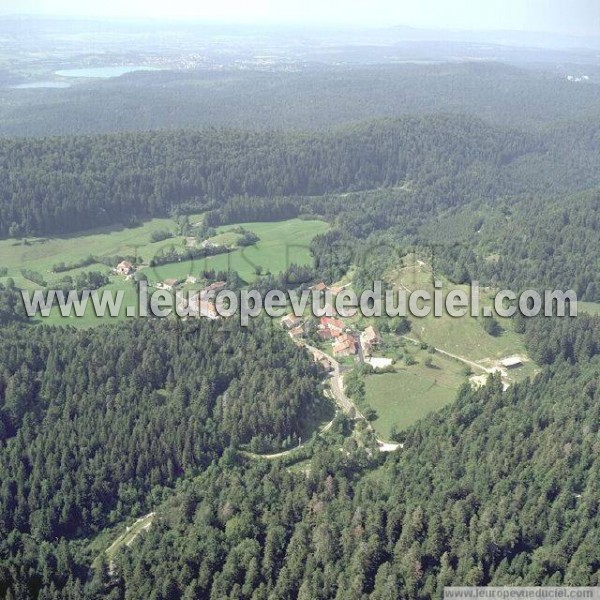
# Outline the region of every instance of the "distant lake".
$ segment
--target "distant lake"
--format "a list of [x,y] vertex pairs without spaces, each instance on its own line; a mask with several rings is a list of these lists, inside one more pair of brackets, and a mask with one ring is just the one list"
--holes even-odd
[[11,86],[9,86],[13,89],[25,89],[48,88],[67,88],[71,86],[71,84],[66,82],[48,81],[41,81],[37,82],[24,83]]
[[156,71],[161,69],[144,66],[116,66],[112,67],[95,67],[75,69],[70,69],[60,70],[55,72],[56,75],[66,77],[89,78],[108,78],[117,77],[127,73],[138,71]]

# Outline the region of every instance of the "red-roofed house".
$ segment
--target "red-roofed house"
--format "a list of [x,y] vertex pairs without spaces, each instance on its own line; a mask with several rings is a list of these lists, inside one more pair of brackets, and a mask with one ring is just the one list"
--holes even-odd
[[330,340],[334,337],[331,330],[328,328],[323,328],[325,329],[320,329],[316,332],[320,338],[324,340]]
[[338,337],[343,333],[346,328],[345,324],[341,320],[330,317],[322,317],[320,321],[320,327],[323,329],[329,329],[334,337]]
[[348,334],[342,334],[333,346],[333,354],[337,356],[351,356],[357,354],[357,343],[354,337]]

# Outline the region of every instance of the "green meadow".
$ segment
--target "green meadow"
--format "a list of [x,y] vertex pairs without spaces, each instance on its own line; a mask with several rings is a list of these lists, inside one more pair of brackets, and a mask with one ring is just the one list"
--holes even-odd
[[[0,267],[7,268],[7,274],[0,281],[13,278],[18,288],[34,290],[40,286],[22,276],[21,269],[39,272],[50,289],[67,275],[74,277],[82,271],[99,271],[109,276],[110,284],[102,289],[123,292],[124,300],[119,319],[126,318],[125,306],[137,306],[135,283],[112,273],[112,268],[100,263],[59,273],[51,271],[58,263],[73,264],[91,255],[100,257],[135,256],[142,258],[142,270],[151,284],[170,279],[185,280],[189,275],[196,276],[206,269],[237,271],[244,281],[251,283],[257,279],[259,273],[279,273],[292,263],[309,265],[312,261],[309,246],[313,237],[326,231],[330,226],[322,221],[293,220],[271,223],[243,223],[245,228],[255,233],[260,239],[255,246],[237,249],[229,253],[205,259],[178,262],[150,268],[148,262],[160,252],[170,248],[182,253],[186,246],[185,238],[177,234],[178,226],[172,219],[153,219],[133,228],[103,228],[90,231],[84,234],[49,238],[9,239],[0,241]],[[36,319],[47,324],[67,324],[77,327],[87,327],[112,320],[96,318],[89,306],[84,317],[64,318],[56,306],[49,317]],[[237,239],[230,231],[235,225],[220,227],[216,239],[220,243]],[[151,235],[158,231],[169,231],[174,237],[152,244]],[[202,216],[194,215],[189,218],[191,223],[197,222]]]
[[[328,231],[329,225],[322,221],[310,221],[298,219],[286,221],[271,223],[241,223],[244,228],[256,234],[260,239],[255,245],[243,248],[239,248],[232,252],[211,257],[143,269],[150,281],[162,281],[169,278],[184,279],[189,275],[198,275],[201,271],[213,269],[217,271],[235,270],[243,280],[250,283],[257,279],[257,268],[263,274],[270,272],[275,274],[285,270],[292,263],[303,265],[311,264],[310,243],[314,236]],[[219,228],[218,232],[226,232],[235,226],[230,225]]]
[[[425,351],[420,350],[413,355],[417,363],[411,366],[396,366],[396,372],[370,375],[365,378],[366,403],[377,412],[377,419],[372,423],[379,435],[384,439],[389,439],[393,427],[398,431],[405,429],[420,419],[454,401],[460,385],[467,382],[463,364],[438,354],[430,355]],[[431,356],[432,362],[431,366],[425,366],[425,358]]]
[[[492,336],[484,330],[481,319],[469,316],[453,318],[444,311],[439,318],[432,314],[422,318],[410,316],[411,330],[404,339],[385,335],[380,354],[396,360],[396,372],[366,376],[366,403],[376,411],[377,419],[372,423],[383,439],[388,439],[393,428],[400,432],[428,414],[454,401],[460,385],[467,382],[466,370],[471,370],[474,375],[485,375],[486,370],[498,367],[501,359],[515,355],[521,356],[526,362],[519,368],[506,371],[504,381],[508,386],[535,374],[539,367],[527,358],[523,336],[514,332],[511,320],[496,318],[501,327],[500,335]],[[386,280],[397,290],[411,291],[426,290],[433,296],[434,290],[431,272],[426,264],[416,262],[386,273]],[[444,293],[458,288],[470,295],[470,289],[466,286],[457,286],[436,275],[436,280],[442,280]],[[493,290],[481,290],[481,307],[493,305]],[[421,348],[421,344],[435,347],[456,357],[450,357],[437,352],[431,355]],[[409,355],[416,363],[408,366],[402,358]],[[425,365],[428,355],[432,362],[430,366]],[[358,321],[364,326],[363,320]]]
[[[452,317],[444,310],[441,317],[435,317],[432,313],[425,318],[410,316],[411,327],[410,337],[488,367],[499,359],[516,354],[525,354],[524,338],[513,331],[511,320],[496,318],[503,331],[497,336],[490,335],[483,328],[481,318],[476,318],[469,315],[459,318]],[[407,291],[426,290],[433,296],[434,291],[431,274],[426,265],[416,265],[389,272],[386,277],[396,290],[401,289]],[[442,277],[436,275],[436,279],[442,281],[444,294],[451,290],[463,290],[470,298],[470,287],[453,284]],[[480,295],[481,299],[481,306],[492,306],[492,296],[490,291],[482,290]]]
[[578,312],[583,313],[594,315],[600,315],[600,303],[584,302],[578,302]]
[[151,244],[151,235],[157,231],[168,231],[175,234],[177,230],[177,224],[171,219],[152,219],[139,226],[131,228],[119,227],[94,229],[85,233],[49,238],[28,238],[24,240],[9,239],[0,241],[0,266],[8,268],[8,275],[14,279],[18,287],[32,288],[36,286],[21,276],[21,269],[28,269],[41,273],[49,286],[66,275],[75,275],[80,271],[88,271],[92,270],[108,273],[111,269],[102,264],[94,264],[84,268],[72,270],[58,274],[52,272],[53,266],[60,263],[71,264],[90,256],[108,256],[125,255],[138,256],[147,261],[162,249],[175,245],[184,249],[184,238],[173,238]]

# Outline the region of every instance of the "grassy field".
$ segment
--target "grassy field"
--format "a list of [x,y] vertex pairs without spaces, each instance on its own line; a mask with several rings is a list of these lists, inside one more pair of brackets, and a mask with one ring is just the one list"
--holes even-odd
[[238,233],[231,231],[224,231],[226,232],[220,233],[209,239],[209,241],[216,245],[229,246],[235,245],[241,239],[242,235]]
[[379,416],[373,424],[379,435],[385,439],[389,439],[393,427],[399,431],[405,429],[430,413],[440,409],[452,402],[456,394],[455,390],[437,385],[430,381],[407,371],[403,371],[396,374],[385,374],[369,377],[367,381],[367,396],[370,404],[376,411]]
[[[483,329],[480,318],[471,317],[453,318],[445,312],[441,317],[436,317],[431,314],[425,318],[410,317],[412,328],[410,336],[446,351],[489,366],[496,360],[512,355],[525,353],[523,336],[515,333],[512,329],[512,323],[507,319],[497,319],[503,330],[501,334],[495,337],[490,335]],[[387,274],[386,278],[393,284],[395,289],[414,290],[425,290],[433,294],[431,275],[426,265],[414,265],[416,266],[396,270]],[[442,292],[459,289],[470,295],[470,289],[466,286],[458,286],[436,276],[444,285]],[[489,292],[481,292],[481,306],[491,305]]]
[[[398,360],[396,373],[367,376],[366,382],[366,402],[377,412],[378,418],[373,424],[381,436],[388,439],[392,427],[402,430],[433,411],[437,410],[454,400],[459,386],[468,380],[464,369],[468,368],[476,375],[484,375],[487,370],[498,368],[500,359],[520,355],[524,361],[523,367],[505,372],[503,379],[506,385],[511,385],[535,374],[539,367],[527,358],[523,336],[515,333],[510,320],[496,318],[502,329],[500,335],[492,336],[484,330],[481,319],[469,316],[453,318],[444,311],[439,318],[432,314],[423,318],[410,316],[411,330],[408,335],[414,342],[386,336],[380,350],[383,355]],[[397,290],[407,291],[426,290],[433,296],[434,289],[430,268],[424,263],[408,257],[404,265],[386,274],[386,279]],[[433,362],[433,368],[424,365],[428,353],[420,348],[421,343],[432,346],[462,359],[466,362],[437,353],[429,355]],[[443,283],[443,293],[460,288],[470,297],[470,289],[465,286],[457,286],[440,277],[435,277]],[[481,306],[491,306],[493,297],[491,290],[481,290]],[[416,365],[406,366],[406,356],[415,360]]]
[[113,318],[109,316],[102,318],[97,317],[89,306],[85,314],[81,317],[77,317],[73,315],[66,317],[62,315],[58,307],[54,306],[49,317],[36,317],[34,320],[35,323],[50,325],[68,325],[77,328],[86,328],[108,323],[113,323],[128,318],[126,312],[127,307],[131,306],[137,309],[138,303],[137,291],[132,282],[127,281],[112,276],[110,284],[98,291],[101,292],[105,290],[115,293],[121,292],[123,296],[122,306],[119,316]]
[[378,418],[372,423],[379,435],[387,440],[393,427],[400,431],[408,427],[431,412],[435,411],[454,401],[458,387],[467,381],[463,364],[438,354],[432,355],[432,367],[427,367],[424,363],[428,353],[420,350],[414,356],[418,363],[409,367],[403,366],[397,368],[397,372],[366,376],[366,401],[377,412]]
[[579,312],[594,315],[600,315],[600,303],[584,302],[578,302],[578,308]]
[[[284,270],[292,263],[301,264],[310,264],[312,260],[309,247],[310,243],[314,236],[325,232],[330,226],[322,221],[310,221],[294,219],[275,223],[242,223],[244,228],[255,233],[260,239],[256,245],[238,249],[230,253],[191,261],[185,261],[144,270],[150,280],[160,281],[170,278],[184,279],[190,274],[197,274],[201,271],[207,269],[236,271],[244,281],[251,283],[257,279],[256,268],[261,266],[263,274],[269,271],[275,274]],[[224,232],[231,229],[230,225],[219,229]]]
[[[38,285],[22,276],[21,269],[32,270],[42,275],[47,285],[51,288],[67,275],[73,277],[82,271],[99,271],[109,276],[110,284],[102,289],[124,292],[123,305],[119,319],[126,318],[125,308],[130,305],[137,306],[136,293],[133,283],[122,277],[113,275],[110,267],[99,263],[58,273],[51,271],[58,263],[73,264],[91,255],[100,257],[127,256],[139,256],[146,263],[162,250],[173,247],[180,253],[185,249],[185,237],[178,236],[154,243],[150,242],[152,233],[158,231],[167,231],[175,235],[179,226],[171,219],[153,219],[135,228],[104,228],[90,231],[85,234],[50,238],[32,238],[25,241],[12,239],[0,241],[0,267],[6,267],[8,273],[0,282],[12,277],[19,288],[32,290],[39,289]],[[255,246],[240,248],[228,254],[195,261],[184,261],[153,268],[147,266],[142,268],[150,283],[171,279],[186,279],[188,275],[198,276],[203,269],[225,270],[230,269],[237,271],[242,279],[250,283],[257,279],[257,266],[261,267],[262,273],[283,271],[290,263],[310,264],[312,259],[308,245],[314,236],[327,230],[329,226],[321,221],[294,220],[272,223],[244,223],[245,228],[256,233],[261,239]],[[98,319],[89,308],[84,317],[63,317],[55,307],[49,317],[36,319],[47,324],[67,324],[77,327],[89,327],[112,319]],[[225,239],[230,239],[233,225],[221,227],[218,233]],[[191,223],[197,222],[202,216],[194,215],[189,218]]]
[[59,274],[52,273],[52,267],[59,263],[71,264],[90,256],[106,256],[125,255],[140,256],[145,260],[149,260],[160,250],[174,245],[183,249],[184,245],[183,238],[174,238],[155,243],[150,242],[151,234],[157,231],[168,231],[175,234],[177,230],[177,224],[171,219],[152,219],[137,227],[98,228],[81,234],[49,238],[29,238],[25,241],[10,239],[0,241],[0,266],[8,268],[8,276],[13,277],[17,286],[29,288],[34,287],[30,282],[22,277],[20,272],[22,268],[34,270],[42,274],[49,285],[67,275],[73,276],[79,271],[95,270],[107,273],[111,270],[103,264],[97,264]]

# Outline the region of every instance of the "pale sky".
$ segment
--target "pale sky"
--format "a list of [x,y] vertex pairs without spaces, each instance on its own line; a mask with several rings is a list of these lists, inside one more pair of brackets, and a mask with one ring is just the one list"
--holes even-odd
[[361,25],[376,26],[406,25],[421,28],[454,29],[498,29],[537,31],[600,36],[600,0],[86,0],[0,0],[0,14],[39,14],[44,15],[131,18],[180,18],[208,21],[260,24]]

